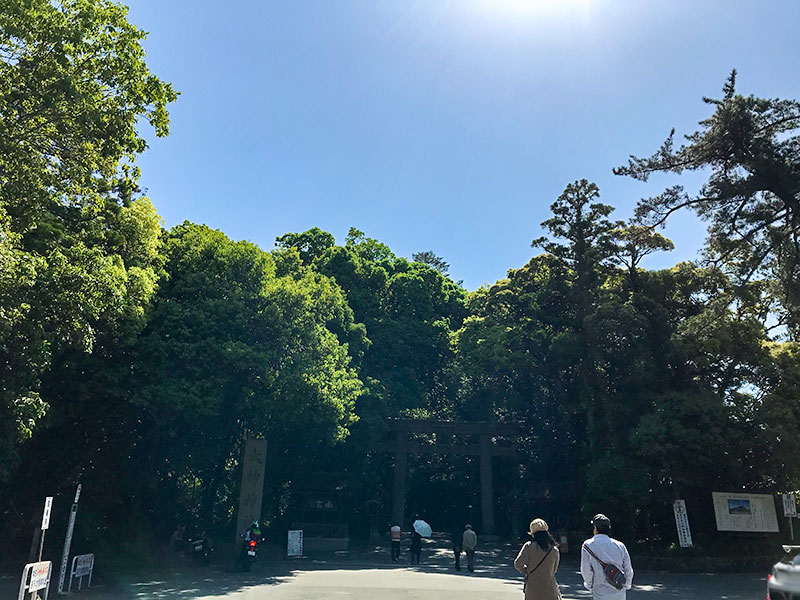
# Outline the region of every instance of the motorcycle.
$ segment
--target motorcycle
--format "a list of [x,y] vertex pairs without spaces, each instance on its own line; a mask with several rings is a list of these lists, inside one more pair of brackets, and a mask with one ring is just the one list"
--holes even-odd
[[241,567],[244,572],[249,572],[257,554],[257,541],[253,539],[249,540],[244,540],[243,543],[240,554],[239,561]]
[[204,534],[193,539],[188,539],[187,543],[194,558],[198,563],[207,564],[214,549],[213,544],[210,538]]

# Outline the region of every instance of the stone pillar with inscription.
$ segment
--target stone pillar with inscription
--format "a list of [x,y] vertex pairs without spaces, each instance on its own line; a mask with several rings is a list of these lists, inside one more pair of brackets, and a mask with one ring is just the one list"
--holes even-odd
[[266,461],[267,439],[248,439],[245,444],[243,461],[241,485],[235,542],[239,542],[241,534],[245,532],[253,521],[261,519],[262,500]]

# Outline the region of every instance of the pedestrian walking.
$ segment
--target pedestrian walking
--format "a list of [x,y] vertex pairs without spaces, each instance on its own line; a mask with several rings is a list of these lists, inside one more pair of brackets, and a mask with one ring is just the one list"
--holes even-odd
[[412,531],[411,538],[410,548],[411,560],[411,564],[419,564],[421,556],[422,536],[416,531]]
[[401,542],[402,530],[399,525],[395,524],[390,527],[391,551],[392,562],[396,563],[399,562],[401,547]]
[[560,560],[559,550],[546,522],[540,518],[536,518],[530,523],[529,534],[533,539],[524,544],[514,562],[514,567],[526,576],[523,590],[525,600],[561,600],[560,590],[555,576]]
[[461,569],[460,561],[460,557],[462,550],[462,532],[459,526],[454,524],[451,533],[451,542],[455,560],[455,569],[459,572]]
[[611,525],[610,519],[603,514],[596,514],[591,522],[594,536],[583,543],[581,553],[581,571],[585,588],[591,592],[594,599],[611,600],[626,600],[626,590],[631,589],[634,573],[628,551],[624,543],[610,537]]
[[470,572],[474,572],[474,561],[477,544],[477,535],[473,530],[471,525],[467,524],[462,535],[462,546],[467,558],[467,567]]

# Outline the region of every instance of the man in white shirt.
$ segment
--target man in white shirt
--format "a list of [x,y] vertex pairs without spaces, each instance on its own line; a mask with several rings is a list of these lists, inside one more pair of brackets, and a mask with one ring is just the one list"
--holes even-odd
[[474,560],[477,543],[477,535],[472,529],[471,525],[467,524],[462,535],[462,547],[465,552],[467,557],[468,569],[470,572],[474,572]]
[[[634,573],[628,551],[623,543],[610,537],[611,523],[609,518],[602,514],[597,514],[591,521],[593,528],[594,536],[583,543],[581,554],[581,571],[585,588],[591,592],[594,600],[626,600],[626,590],[631,589]],[[625,574],[625,584],[622,589],[618,589],[609,583],[600,562],[613,564]]]

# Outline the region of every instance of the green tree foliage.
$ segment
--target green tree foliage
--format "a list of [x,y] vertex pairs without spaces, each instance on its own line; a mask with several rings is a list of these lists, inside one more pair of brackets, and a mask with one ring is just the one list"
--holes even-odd
[[553,216],[540,225],[549,231],[551,238],[543,237],[533,240],[532,247],[540,247],[564,263],[568,270],[571,279],[569,305],[573,310],[573,318],[569,328],[561,333],[561,346],[571,357],[564,365],[570,365],[564,373],[564,384],[573,390],[585,412],[589,450],[593,452],[597,449],[601,435],[596,423],[596,412],[611,409],[603,406],[593,394],[597,391],[594,381],[598,374],[598,367],[593,360],[588,318],[597,304],[608,266],[608,261],[615,251],[613,233],[620,224],[611,222],[607,218],[614,209],[610,205],[594,202],[599,196],[599,190],[596,185],[584,179],[570,184],[551,206]]
[[288,233],[278,237],[276,240],[276,246],[286,249],[295,248],[298,252],[300,258],[304,264],[310,264],[315,259],[323,254],[325,250],[335,245],[335,239],[333,235],[316,227],[302,233]]
[[674,249],[672,241],[648,227],[632,224],[615,229],[612,233],[615,243],[615,248],[613,254],[616,260],[627,269],[632,289],[636,291],[638,287],[638,280],[639,264],[644,257],[658,251],[670,251]]
[[757,475],[758,480],[766,489],[796,490],[800,485],[800,470],[796,458],[800,449],[800,349],[795,341],[781,344],[775,343],[768,346],[772,359],[773,371],[770,378],[771,382],[757,407],[757,411],[754,420],[757,424],[755,445],[758,449],[758,455],[763,461],[763,468]]
[[339,329],[346,330],[353,317],[338,287],[326,278],[307,270],[299,277],[276,277],[273,258],[250,243],[229,241],[222,233],[188,223],[174,229],[166,241],[166,277],[153,306],[151,318],[140,340],[142,386],[135,398],[155,414],[163,446],[163,455],[174,474],[190,474],[203,483],[203,509],[207,515],[227,474],[226,469],[244,435],[267,435],[282,471],[286,471],[320,441],[330,443],[343,439],[355,417],[353,409],[363,387],[351,365],[346,346],[326,327],[328,323],[339,319]]
[[700,122],[700,129],[686,137],[687,142],[675,149],[674,129],[659,150],[649,158],[631,157],[627,166],[616,168],[614,173],[646,181],[654,173],[679,173],[707,169],[712,173],[698,194],[690,194],[680,185],[674,185],[655,197],[642,200],[637,208],[637,216],[647,225],[662,225],[672,213],[685,208],[691,209],[710,223],[707,244],[709,256],[730,269],[739,281],[748,281],[754,276],[764,276],[776,281],[779,296],[786,311],[786,320],[796,335],[800,316],[800,238],[800,107],[800,103],[791,100],[765,99],[737,94],[735,88],[736,71],[733,71],[724,86],[722,99],[703,98],[715,110],[709,118]]
[[0,279],[0,361],[3,383],[0,401],[4,461],[0,479],[13,461],[15,443],[28,436],[47,406],[38,396],[39,379],[63,344],[91,350],[101,321],[110,327],[123,327],[119,322],[140,317],[157,281],[157,252],[160,222],[148,200],[135,197],[138,172],[131,164],[146,145],[136,126],[144,117],[160,136],[168,134],[167,104],[176,98],[174,90],[147,70],[141,45],[145,33],[126,22],[126,8],[104,1],[70,0],[56,4],[43,0],[25,2],[5,3],[0,15],[0,242],[4,259]]
[[[125,8],[102,0],[27,1],[0,10],[0,482],[14,519],[1,523],[0,538],[19,541],[27,532],[30,510],[44,493],[67,493],[77,479],[91,488],[82,513],[101,535],[111,520],[133,531],[147,524],[165,532],[182,515],[227,525],[234,509],[242,441],[250,435],[269,438],[265,517],[291,519],[317,492],[334,490],[352,524],[374,521],[388,509],[392,470],[387,456],[367,451],[384,431],[387,416],[514,422],[525,428],[515,442],[524,464],[499,463],[495,489],[517,509],[549,508],[565,522],[613,507],[635,534],[672,536],[671,499],[682,496],[696,515],[713,489],[794,490],[799,484],[798,344],[769,339],[777,294],[794,333],[797,321],[798,103],[737,96],[732,76],[710,119],[677,150],[671,139],[651,159],[634,159],[616,172],[646,180],[650,174],[710,168],[711,178],[697,197],[676,186],[640,204],[635,223],[613,222],[596,185],[583,179],[567,185],[542,225],[548,235],[532,242],[545,251],[495,284],[469,293],[448,277],[449,264],[429,250],[401,259],[385,244],[352,227],[341,245],[319,227],[278,237],[272,253],[188,221],[166,233],[152,204],[138,193],[135,157],[146,148],[136,125],[147,120],[159,136],[167,134],[167,106],[176,93],[146,69],[141,44],[144,34],[127,22]],[[641,268],[643,257],[674,246],[652,227],[685,206],[711,221],[708,254],[724,269],[685,263],[657,272]],[[475,462],[424,456],[410,461],[410,480],[427,487],[414,498],[463,509],[477,476]]]
[[412,254],[412,259],[414,262],[418,262],[429,265],[443,275],[447,276],[450,265],[441,257],[436,255],[433,251],[428,250],[426,251],[418,252]]

